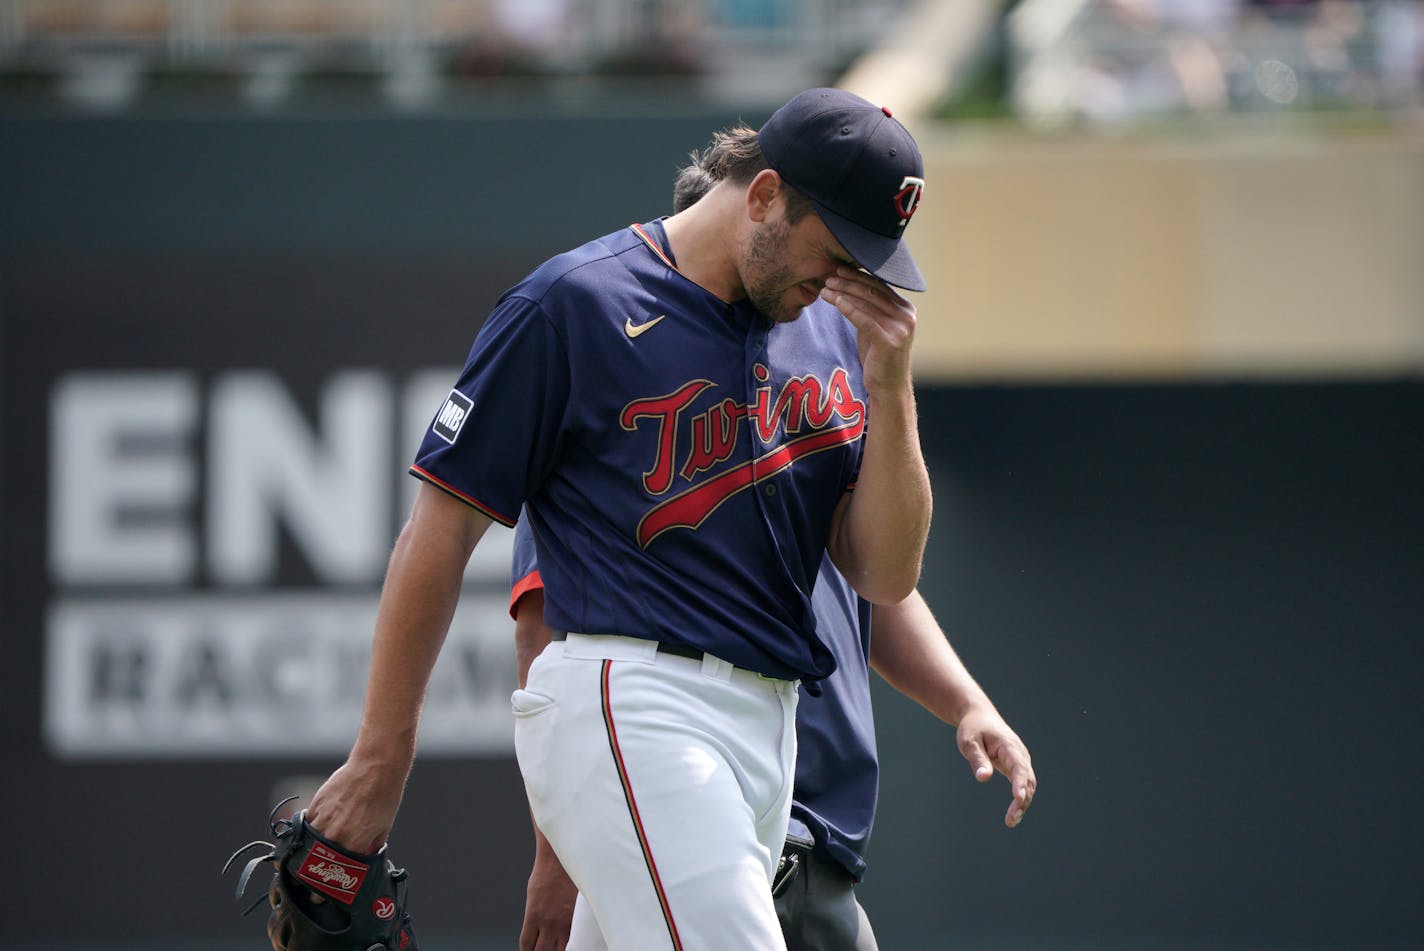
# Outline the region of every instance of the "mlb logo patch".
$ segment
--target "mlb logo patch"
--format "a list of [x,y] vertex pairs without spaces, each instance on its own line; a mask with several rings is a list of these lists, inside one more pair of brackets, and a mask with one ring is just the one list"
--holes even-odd
[[446,401],[437,415],[432,427],[433,433],[453,445],[469,415],[472,405],[471,400],[457,390],[452,390]]

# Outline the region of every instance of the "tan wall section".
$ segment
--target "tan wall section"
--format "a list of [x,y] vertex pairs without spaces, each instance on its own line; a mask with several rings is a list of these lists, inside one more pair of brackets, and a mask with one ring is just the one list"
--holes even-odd
[[1095,378],[1238,375],[1397,375],[1424,369],[1424,134],[1399,130],[1217,133],[1197,138],[1119,140],[1044,138],[995,127],[953,128],[921,124],[915,130],[925,153],[928,186],[907,238],[932,287],[918,298],[917,373],[926,378]]

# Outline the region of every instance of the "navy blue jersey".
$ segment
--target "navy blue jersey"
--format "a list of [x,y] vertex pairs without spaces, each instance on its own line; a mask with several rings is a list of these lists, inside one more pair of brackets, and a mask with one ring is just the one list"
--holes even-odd
[[634,226],[549,260],[502,297],[478,333],[465,368],[427,433],[411,471],[509,526],[525,506],[546,591],[546,622],[557,629],[682,642],[764,675],[786,679],[820,679],[834,670],[833,655],[817,637],[811,595],[835,508],[858,473],[867,412],[853,327],[831,306],[818,300],[795,321],[774,325],[746,301],[728,304],[683,276],[643,226]]
[[[815,695],[802,688],[797,713],[798,750],[791,820],[804,824],[819,848],[844,867],[858,881],[866,869],[865,853],[877,804],[878,764],[869,681],[870,605],[858,596],[826,557],[822,562],[813,596],[819,635],[837,657],[837,668]],[[515,526],[510,611],[515,614],[520,597],[543,586],[533,536],[524,520]]]
[[878,764],[868,666],[871,631],[871,605],[859,597],[826,557],[823,561],[812,599],[820,635],[836,655],[838,669],[813,692],[802,689],[797,712],[798,749],[792,818],[805,823],[817,844],[858,880],[865,874],[865,853],[875,813],[878,793]]

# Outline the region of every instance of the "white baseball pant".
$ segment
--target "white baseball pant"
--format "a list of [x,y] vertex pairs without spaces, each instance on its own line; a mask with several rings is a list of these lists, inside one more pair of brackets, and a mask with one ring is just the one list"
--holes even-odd
[[657,651],[657,643],[636,638],[573,634],[553,643],[531,664],[525,688],[512,694],[516,752],[534,818],[578,888],[585,904],[569,946],[570,951],[592,951],[604,945],[617,951],[724,951],[729,948],[773,951],[786,948],[768,887],[785,838],[794,777],[797,683],[766,678],[707,655],[701,661]]

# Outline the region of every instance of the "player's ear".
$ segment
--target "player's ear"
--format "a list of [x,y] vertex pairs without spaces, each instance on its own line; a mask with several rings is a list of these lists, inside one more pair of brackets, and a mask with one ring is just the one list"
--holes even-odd
[[752,222],[760,223],[768,219],[772,208],[783,191],[782,181],[778,173],[770,169],[764,169],[753,178],[746,191],[747,215]]

